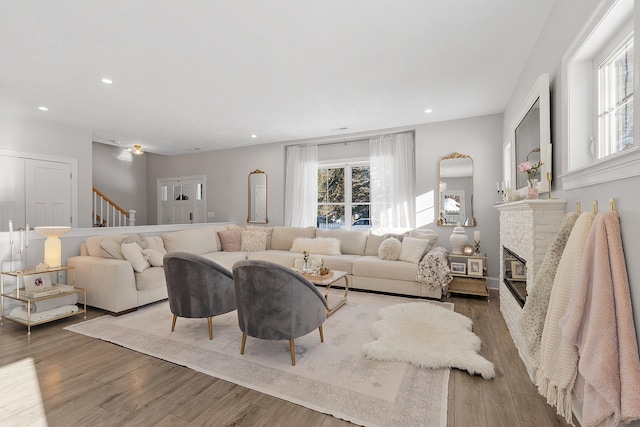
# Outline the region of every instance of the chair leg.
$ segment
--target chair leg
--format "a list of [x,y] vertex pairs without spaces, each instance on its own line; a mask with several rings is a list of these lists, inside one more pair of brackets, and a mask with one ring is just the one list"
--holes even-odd
[[247,334],[243,332],[242,337],[241,349],[240,353],[243,354],[244,354],[246,341],[247,337]]
[[208,326],[209,338],[211,341],[213,337],[212,332],[212,317],[207,317]]
[[177,315],[173,315],[172,323],[171,328],[171,332],[173,332],[174,331],[177,317]]
[[294,339],[290,339],[289,342],[290,350],[292,365],[295,366],[296,364],[295,358],[295,354]]
[[323,330],[323,326],[321,324],[319,327],[320,338],[321,342],[324,342]]

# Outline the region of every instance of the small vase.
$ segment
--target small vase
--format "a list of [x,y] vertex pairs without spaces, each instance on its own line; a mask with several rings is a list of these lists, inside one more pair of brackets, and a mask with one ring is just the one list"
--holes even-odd
[[538,199],[539,192],[537,184],[538,180],[537,179],[533,179],[528,182],[528,184],[526,196],[527,199]]
[[454,227],[454,229],[450,237],[451,252],[455,254],[462,254],[462,247],[468,243],[468,237],[465,232],[464,228],[460,226]]

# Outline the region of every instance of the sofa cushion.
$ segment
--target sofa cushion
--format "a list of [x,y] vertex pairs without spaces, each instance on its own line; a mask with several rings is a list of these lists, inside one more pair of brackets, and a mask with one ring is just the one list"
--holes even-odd
[[150,267],[150,263],[147,261],[142,253],[142,249],[137,242],[132,242],[130,243],[121,243],[121,249],[122,253],[126,260],[130,262],[133,268],[137,272],[141,272]]
[[417,264],[421,260],[430,244],[428,240],[409,237],[405,237],[402,242],[401,247],[401,251],[398,259],[401,261],[409,262]]
[[301,254],[282,250],[266,250],[268,251],[251,252],[247,254],[247,260],[261,260],[266,261],[273,262],[286,267],[293,268],[295,263],[295,258],[301,258]]
[[139,234],[132,234],[125,237],[122,241],[122,243],[137,243],[140,247],[142,249],[147,249],[149,246],[146,238],[144,235],[137,233]]
[[372,256],[362,256],[353,260],[352,267],[352,274],[355,276],[411,281],[415,281],[418,267],[418,265],[406,262],[385,260]]
[[380,259],[393,261],[398,260],[402,249],[402,243],[396,238],[391,237],[386,239],[380,244],[378,252],[378,256]]
[[314,226],[306,227],[294,227],[274,226],[273,233],[271,240],[271,249],[282,250],[289,250],[291,247],[295,238],[299,237],[314,238],[316,235],[316,229]]
[[199,255],[220,250],[218,244],[217,230],[215,226],[204,226],[206,227],[191,228],[184,230],[167,233],[162,235],[164,246],[167,252],[187,252]]
[[263,231],[257,231],[244,229],[241,234],[241,251],[246,252],[252,252],[266,250],[267,248],[267,241],[268,233]]
[[161,236],[146,236],[146,240],[148,244],[148,248],[151,249],[158,251],[163,254],[166,254],[167,252],[164,246],[163,240]]
[[[144,291],[157,288],[162,287],[166,289],[166,285],[163,267],[152,267],[146,269],[142,272],[135,272],[136,289],[139,291]],[[138,301],[137,305],[141,305],[139,301]]]
[[222,251],[229,252],[235,252],[240,251],[241,247],[242,237],[242,228],[234,228],[234,229],[222,231],[218,231],[218,235],[221,242],[222,247]]
[[123,260],[125,259],[122,253],[121,248],[119,244],[113,240],[109,239],[102,239],[99,244],[102,250],[112,258],[115,259]]
[[142,253],[144,257],[149,263],[152,267],[163,267],[163,260],[164,254],[156,249],[149,248],[144,250],[143,248]]
[[321,256],[321,258],[324,263],[324,267],[325,267],[331,270],[344,271],[348,274],[352,274],[352,267],[353,261],[361,257],[358,255],[346,255],[342,255],[336,256],[331,255]]
[[373,233],[374,232],[369,232],[366,242],[364,255],[374,256],[378,256],[378,250],[381,243],[385,240],[385,236]]
[[91,236],[87,238],[85,243],[87,251],[90,256],[106,258],[113,258],[110,254],[104,251],[100,245],[101,242],[106,239],[111,240],[118,244],[119,247],[126,235],[118,234],[113,235],[109,235]]
[[228,270],[232,272],[233,265],[237,262],[246,259],[248,253],[242,252],[228,252],[218,251],[201,255],[204,257],[219,264]]
[[340,246],[340,240],[333,238],[299,238],[294,239],[290,251],[300,253],[307,252],[311,254],[334,255],[341,255]]
[[429,243],[425,251],[426,252],[430,251],[435,245],[438,239],[438,235],[434,231],[427,229],[414,229],[409,233],[409,237],[427,240]]
[[367,232],[362,230],[326,229],[317,229],[316,234],[316,238],[337,238],[340,242],[340,252],[344,254],[365,255],[365,250],[367,238]]

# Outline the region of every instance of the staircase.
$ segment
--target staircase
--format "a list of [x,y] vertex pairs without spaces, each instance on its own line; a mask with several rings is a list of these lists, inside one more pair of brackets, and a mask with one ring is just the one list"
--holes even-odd
[[119,206],[100,191],[97,188],[93,187],[93,212],[92,214],[94,227],[108,227],[131,226],[135,225],[135,210],[131,210],[127,211]]

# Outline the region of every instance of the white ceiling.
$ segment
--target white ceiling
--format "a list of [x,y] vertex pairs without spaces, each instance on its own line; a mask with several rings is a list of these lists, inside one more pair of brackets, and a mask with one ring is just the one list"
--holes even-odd
[[[492,114],[503,111],[555,0],[327,0],[323,1],[269,0],[222,1],[218,0],[112,0],[107,2],[92,0],[0,0],[0,109],[36,116],[92,130],[94,141],[130,146],[140,143],[149,153],[175,154],[352,133]],[[104,76],[114,80],[111,86],[99,82]],[[49,108],[46,112],[37,110],[41,104]]]

